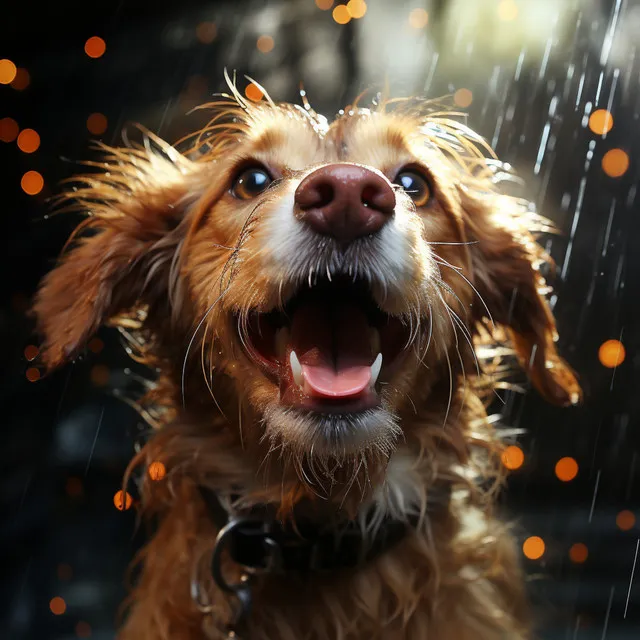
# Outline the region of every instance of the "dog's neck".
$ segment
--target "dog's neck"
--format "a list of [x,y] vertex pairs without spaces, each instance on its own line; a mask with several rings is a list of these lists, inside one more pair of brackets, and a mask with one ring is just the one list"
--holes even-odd
[[[313,511],[323,518],[336,509],[345,511],[351,519],[357,519],[363,512],[376,511],[383,517],[389,515],[397,519],[424,508],[429,479],[415,469],[415,461],[431,444],[420,441],[426,427],[438,439],[447,414],[447,406],[417,398],[404,415],[399,416],[405,435],[404,440],[391,456],[357,457],[344,461],[337,460],[315,465],[289,455],[285,448],[275,448],[260,435],[262,431],[261,418],[250,406],[240,406],[232,390],[233,382],[224,376],[228,393],[222,393],[217,397],[228,399],[224,406],[213,405],[206,389],[192,388],[185,404],[188,412],[185,422],[195,425],[199,435],[209,434],[210,445],[221,451],[210,471],[217,477],[222,466],[224,476],[235,477],[235,481],[221,478],[222,484],[216,487],[217,479],[210,487],[228,494],[234,493],[240,497],[238,508],[243,509],[259,504],[276,506],[283,520],[294,513]],[[467,404],[467,399],[454,388],[448,421],[459,419]],[[435,393],[435,399],[448,398],[448,394]],[[203,453],[197,452],[202,465]],[[216,444],[212,438],[215,432]]]

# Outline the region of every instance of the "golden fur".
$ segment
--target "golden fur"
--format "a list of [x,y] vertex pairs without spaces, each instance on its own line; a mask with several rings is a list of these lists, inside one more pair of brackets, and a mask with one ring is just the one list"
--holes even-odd
[[[240,508],[257,503],[274,503],[282,517],[295,517],[296,505],[311,501],[319,516],[338,509],[353,518],[376,500],[396,518],[419,514],[419,525],[403,542],[361,569],[309,577],[264,575],[258,578],[248,638],[259,640],[322,640],[374,638],[424,640],[491,640],[531,638],[523,579],[512,535],[494,515],[495,491],[501,479],[501,442],[486,414],[484,400],[501,381],[500,366],[487,373],[492,342],[509,340],[533,384],[549,401],[563,405],[578,402],[581,391],[570,369],[555,351],[556,328],[544,295],[549,291],[538,267],[548,261],[535,236],[551,227],[521,200],[498,193],[500,166],[484,142],[451,114],[421,100],[383,101],[367,110],[352,104],[331,124],[308,107],[245,102],[234,88],[234,95],[210,106],[215,115],[183,154],[148,134],[143,147],[103,148],[105,156],[66,198],[90,215],[74,235],[74,245],[43,283],[33,306],[44,338],[42,360],[51,369],[74,357],[103,322],[112,322],[127,336],[133,355],[157,370],[158,379],[138,406],[155,431],[130,468],[163,461],[168,474],[161,482],[141,481],[142,511],[161,522],[139,558],[142,567],[120,635],[123,640],[222,638],[235,603],[217,590],[207,570],[216,532],[196,489],[202,485],[224,495],[241,486]],[[409,355],[382,391],[386,434],[354,450],[324,451],[300,434],[299,425],[278,407],[278,388],[260,373],[241,345],[249,313],[279,305],[313,269],[292,277],[283,267],[281,252],[273,249],[283,204],[309,170],[335,161],[369,165],[389,177],[403,165],[419,166],[429,176],[435,197],[427,210],[416,210],[407,196],[398,193],[397,219],[405,252],[403,277],[371,285],[377,302],[411,326]],[[250,158],[272,168],[280,180],[254,201],[238,201],[228,193],[232,174]],[[200,607],[191,596],[191,583],[198,584]],[[238,577],[241,570],[229,563],[224,571]],[[385,476],[399,467],[398,483]]]

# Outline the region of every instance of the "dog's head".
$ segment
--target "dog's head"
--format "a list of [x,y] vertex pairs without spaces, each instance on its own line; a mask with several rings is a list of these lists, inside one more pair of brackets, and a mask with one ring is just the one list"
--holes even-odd
[[90,176],[73,197],[92,214],[85,225],[100,232],[82,239],[45,279],[34,306],[44,338],[43,359],[52,367],[75,355],[101,323],[125,310],[144,304],[148,328],[165,370],[190,407],[204,387],[193,380],[206,378],[223,410],[246,413],[255,419],[243,431],[243,438],[295,453],[298,458],[340,458],[374,452],[387,456],[410,421],[401,420],[430,406],[445,416],[460,377],[477,374],[473,343],[478,327],[507,329],[518,357],[538,390],[554,404],[576,403],[580,394],[578,383],[555,349],[556,332],[539,267],[546,259],[533,234],[545,226],[520,200],[496,193],[491,155],[474,132],[422,102],[402,102],[373,109],[350,108],[331,124],[308,108],[268,103],[248,104],[239,98],[225,105],[196,139],[191,160],[158,141],[161,154],[144,149],[108,150],[104,173]]

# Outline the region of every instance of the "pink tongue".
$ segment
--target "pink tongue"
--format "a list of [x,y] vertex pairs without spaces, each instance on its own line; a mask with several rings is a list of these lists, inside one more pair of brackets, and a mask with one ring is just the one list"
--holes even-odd
[[315,397],[346,398],[356,396],[366,389],[371,379],[371,365],[376,354],[371,354],[369,328],[365,314],[357,306],[344,302],[332,306],[311,303],[303,305],[295,312],[291,327],[291,342],[289,347],[295,351],[301,364],[305,391]]

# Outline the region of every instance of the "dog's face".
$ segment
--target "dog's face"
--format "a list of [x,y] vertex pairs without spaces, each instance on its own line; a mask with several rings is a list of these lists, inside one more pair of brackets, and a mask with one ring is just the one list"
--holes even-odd
[[[496,194],[479,140],[463,126],[417,109],[347,111],[332,124],[301,108],[245,104],[217,136],[217,120],[203,133],[211,133],[210,147],[196,163],[177,156],[172,161],[144,158],[142,152],[114,152],[113,159],[120,162],[122,181],[103,179],[102,190],[109,184],[111,201],[89,185],[80,195],[105,233],[84,241],[45,282],[35,306],[46,341],[43,357],[53,366],[75,352],[102,320],[142,301],[149,306],[148,322],[165,352],[178,343],[172,374],[177,386],[185,371],[202,371],[208,379],[231,378],[236,398],[224,400],[225,406],[243,405],[255,419],[243,436],[309,458],[338,459],[370,452],[389,455],[407,423],[402,417],[422,410],[426,402],[442,409],[444,420],[458,377],[477,373],[473,341],[478,324],[506,328],[535,385],[550,399],[561,404],[578,401],[580,387],[554,349],[555,326],[543,296],[544,281],[537,270],[544,257],[530,232],[535,219],[518,200]],[[69,288],[82,283],[90,289],[86,298],[70,297]]]
[[[455,321],[451,309],[462,303],[467,308],[473,292],[430,246],[430,241],[449,242],[459,250],[441,253],[463,257],[461,267],[468,271],[469,261],[459,203],[437,185],[447,183],[437,151],[426,146],[420,136],[392,117],[362,113],[346,117],[324,131],[313,127],[310,120],[291,111],[270,110],[257,116],[244,139],[217,164],[216,184],[206,196],[200,219],[194,221],[183,249],[183,269],[198,318],[208,315],[209,339],[216,343],[212,365],[226,368],[261,419],[269,439],[302,450],[335,456],[374,447],[387,451],[399,435],[398,411],[414,395],[423,397],[432,382],[427,370],[446,358],[453,343]],[[462,299],[455,301],[454,289]]]

